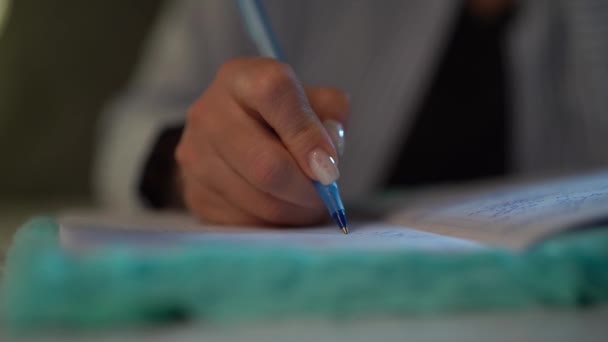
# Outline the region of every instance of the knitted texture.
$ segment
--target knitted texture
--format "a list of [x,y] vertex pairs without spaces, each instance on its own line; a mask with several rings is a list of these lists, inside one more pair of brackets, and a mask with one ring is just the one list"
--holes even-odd
[[27,222],[17,233],[8,254],[3,287],[2,310],[7,327],[27,329],[49,327],[88,327],[93,328],[150,323],[187,317],[220,323],[293,318],[351,319],[356,317],[441,314],[450,312],[511,310],[538,307],[570,307],[608,302],[608,230],[591,230],[556,238],[525,252],[519,253],[493,249],[462,253],[444,253],[417,251],[320,251],[303,248],[261,247],[212,243],[158,251],[121,247],[108,247],[77,255],[63,250],[58,241],[58,225],[52,218],[39,217]]

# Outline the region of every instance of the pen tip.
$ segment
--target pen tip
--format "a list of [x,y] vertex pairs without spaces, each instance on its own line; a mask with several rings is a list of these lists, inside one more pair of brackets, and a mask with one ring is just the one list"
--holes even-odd
[[333,217],[338,226],[342,231],[344,234],[348,234],[348,230],[347,225],[346,216],[343,209],[339,210],[338,210],[332,214]]

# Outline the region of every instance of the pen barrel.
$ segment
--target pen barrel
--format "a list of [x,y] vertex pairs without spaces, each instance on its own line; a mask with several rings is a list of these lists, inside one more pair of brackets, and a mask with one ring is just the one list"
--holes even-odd
[[314,185],[321,198],[328,210],[329,214],[333,216],[336,212],[345,210],[343,205],[339,193],[338,185],[335,182],[328,185],[324,185],[317,181],[313,181],[313,185]]
[[236,0],[242,17],[246,25],[248,33],[262,56],[273,58],[285,62],[284,56],[273,30],[271,29],[270,20],[262,3],[260,0]]

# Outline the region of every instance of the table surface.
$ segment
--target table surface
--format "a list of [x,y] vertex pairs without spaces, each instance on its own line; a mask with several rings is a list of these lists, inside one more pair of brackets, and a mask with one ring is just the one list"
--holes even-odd
[[359,341],[486,341],[498,342],[503,341],[608,341],[608,306],[580,311],[537,311],[485,314],[465,314],[423,318],[392,318],[350,321],[345,322],[299,321],[267,322],[226,326],[213,326],[195,323],[167,326],[160,326],[126,330],[87,332],[63,332],[59,331],[19,336],[0,332],[0,341],[122,341],[129,342],[144,341],[148,342],[163,341],[179,342],[196,341],[346,341],[354,342]]
[[[90,332],[58,331],[42,333],[35,335],[11,335],[0,326],[0,341],[147,341],[228,341],[239,340],[258,341],[279,340],[302,341],[316,340],[321,341],[368,341],[379,338],[383,340],[442,341],[468,341],[479,340],[496,342],[501,341],[604,341],[608,340],[608,304],[604,306],[579,310],[536,310],[520,312],[454,314],[430,317],[378,318],[339,322],[313,321],[293,321],[248,323],[235,326],[214,326],[194,322],[175,325],[129,329],[109,330]],[[86,206],[87,200],[69,198],[5,203],[0,202],[0,277],[4,253],[10,242],[10,236],[27,218],[37,214],[52,214],[67,208]]]

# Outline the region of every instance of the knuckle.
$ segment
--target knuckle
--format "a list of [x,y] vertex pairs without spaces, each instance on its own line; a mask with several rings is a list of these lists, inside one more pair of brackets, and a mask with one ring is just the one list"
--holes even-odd
[[188,210],[191,213],[200,220],[204,222],[212,222],[217,221],[215,217],[217,216],[219,210],[212,199],[212,195],[207,188],[194,185],[195,186],[186,186],[182,196],[184,205]]
[[339,88],[333,87],[328,87],[327,89],[329,96],[341,104],[345,106],[349,104],[350,100],[349,101],[349,96],[346,92]]
[[211,96],[209,93],[209,89],[207,89],[188,109],[186,113],[186,126],[192,126],[198,129],[203,129],[207,127],[213,120],[212,116],[213,116],[214,111],[210,109],[214,106],[208,101]]
[[280,98],[293,87],[295,79],[293,71],[289,65],[275,61],[269,61],[261,63],[261,64],[248,82],[248,90],[254,97],[274,101]]
[[266,152],[267,153],[260,154],[256,157],[251,167],[252,179],[256,186],[264,190],[271,190],[283,187],[285,183],[288,179],[288,175],[290,170],[290,165],[289,161],[277,155]]
[[245,63],[245,58],[241,57],[234,57],[236,58],[231,58],[222,63],[217,72],[216,78],[221,79],[226,77],[231,78],[234,73],[242,68],[244,61]]
[[226,222],[221,222],[221,216],[216,208],[212,208],[208,205],[204,203],[193,203],[189,209],[191,213],[193,213],[196,218],[200,221],[204,223],[214,223],[221,224]]
[[174,154],[174,158],[178,165],[183,166],[191,165],[194,161],[195,154],[193,153],[192,148],[189,147],[188,144],[183,141],[181,141],[175,149]]
[[206,206],[204,201],[200,198],[200,194],[196,193],[193,189],[185,184],[185,185],[182,197],[184,203],[189,212],[193,213],[200,218],[205,217],[205,212]]
[[350,102],[348,94],[338,88],[332,87],[324,87],[310,90],[311,102],[315,108],[321,112],[316,114],[324,114],[323,120],[330,118],[341,122],[345,121],[350,110]]
[[292,140],[295,146],[306,146],[304,147],[312,146],[316,146],[320,144],[324,139],[322,131],[316,123],[309,120],[303,120],[300,122],[295,122],[293,132],[291,132]]
[[268,201],[262,205],[260,209],[260,215],[265,220],[271,223],[277,224],[281,224],[290,220],[287,214],[288,212],[283,204],[277,201]]
[[189,107],[186,113],[186,127],[190,126],[199,127],[205,127],[203,121],[204,119],[203,110],[201,110],[201,99],[199,99]]
[[344,92],[336,88],[330,88],[329,92],[331,93],[331,98],[333,98],[334,106],[335,113],[337,117],[335,119],[342,122],[346,120],[348,115],[350,111],[350,100],[348,95]]

